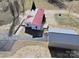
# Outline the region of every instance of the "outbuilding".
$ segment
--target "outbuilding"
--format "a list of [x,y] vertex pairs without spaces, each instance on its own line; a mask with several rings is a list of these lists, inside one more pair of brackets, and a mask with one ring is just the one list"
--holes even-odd
[[70,29],[56,28],[49,28],[48,30],[48,34],[49,46],[62,48],[71,49],[79,49],[79,36],[75,31]]
[[44,9],[38,8],[34,10],[32,10],[30,11],[27,17],[27,19],[26,17],[24,24],[25,22],[25,33],[27,33],[33,35],[33,37],[42,37],[43,33],[43,26],[45,22],[46,19],[45,18]]
[[42,9],[38,9],[30,11],[28,16],[27,17],[26,22],[25,20],[25,25],[26,27],[30,27],[35,30],[41,30],[43,26],[43,22],[44,18],[43,20],[44,12],[44,10]]

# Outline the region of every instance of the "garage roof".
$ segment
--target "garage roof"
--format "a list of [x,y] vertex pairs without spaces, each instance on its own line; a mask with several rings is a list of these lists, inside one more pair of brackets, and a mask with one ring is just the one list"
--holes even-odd
[[77,34],[74,30],[66,28],[49,28],[48,31],[49,32],[61,33],[68,34]]
[[41,25],[42,23],[44,12],[44,10],[42,9],[38,9],[38,10],[32,23],[32,24],[37,25]]

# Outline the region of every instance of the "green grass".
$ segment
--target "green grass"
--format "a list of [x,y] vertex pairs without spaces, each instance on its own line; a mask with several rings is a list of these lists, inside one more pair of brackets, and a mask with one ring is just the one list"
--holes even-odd
[[55,14],[55,18],[58,24],[63,25],[65,25],[75,27],[79,27],[79,18],[77,18],[71,15],[68,16],[68,14],[62,14],[60,17],[59,14]]

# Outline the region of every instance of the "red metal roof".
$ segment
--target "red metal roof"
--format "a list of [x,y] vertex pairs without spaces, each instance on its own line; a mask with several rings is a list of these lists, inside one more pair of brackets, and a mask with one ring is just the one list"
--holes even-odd
[[38,10],[32,23],[32,24],[37,25],[41,25],[42,23],[44,12],[44,10],[42,9],[38,9]]

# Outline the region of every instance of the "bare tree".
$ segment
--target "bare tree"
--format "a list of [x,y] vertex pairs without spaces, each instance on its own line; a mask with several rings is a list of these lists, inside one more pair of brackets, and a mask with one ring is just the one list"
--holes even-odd
[[19,8],[19,4],[17,0],[15,0],[14,3],[16,10],[18,14],[19,17],[19,10],[20,12]]
[[19,24],[19,20],[20,8],[18,7],[20,7],[18,2],[19,1],[15,0],[14,3],[17,13],[18,14],[16,18],[15,25]]
[[13,6],[11,2],[9,2],[9,5],[12,16],[14,17],[13,22],[9,31],[9,36],[12,36],[15,26],[15,15]]
[[23,9],[23,15],[25,12],[25,5],[24,7],[25,3],[25,0],[21,0],[21,2]]
[[71,4],[69,10],[68,16],[70,16],[71,11],[73,7],[73,4]]

